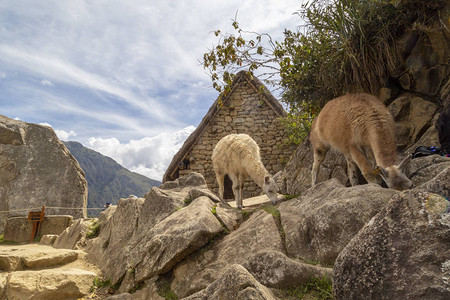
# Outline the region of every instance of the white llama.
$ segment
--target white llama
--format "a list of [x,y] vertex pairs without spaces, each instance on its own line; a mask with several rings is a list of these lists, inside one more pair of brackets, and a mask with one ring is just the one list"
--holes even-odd
[[224,189],[224,179],[227,173],[233,184],[233,191],[238,209],[242,209],[242,192],[245,180],[248,176],[252,178],[258,186],[262,188],[264,192],[269,198],[273,204],[277,204],[277,197],[278,187],[271,175],[268,172],[261,161],[259,148],[256,142],[247,134],[231,134],[222,138],[215,147],[212,156],[213,167],[219,187],[219,196],[223,201]]
[[326,104],[318,116],[313,122],[310,137],[314,152],[314,161],[312,171],[312,185],[316,184],[319,167],[324,159],[328,149],[332,147],[340,151],[346,157],[348,168],[348,174],[350,182],[353,186],[357,184],[356,172],[356,165],[358,166],[366,180],[370,183],[382,183],[377,171],[378,170],[388,187],[399,190],[410,189],[412,184],[402,171],[411,157],[408,157],[397,166],[397,150],[395,141],[394,120],[386,107],[374,96],[364,93],[360,94],[348,94],[330,101]]

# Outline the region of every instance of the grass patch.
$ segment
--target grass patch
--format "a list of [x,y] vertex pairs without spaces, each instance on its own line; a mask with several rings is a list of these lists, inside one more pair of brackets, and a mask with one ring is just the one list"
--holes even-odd
[[118,289],[120,285],[120,283],[115,285],[112,285],[110,280],[109,279],[105,280],[101,278],[97,277],[93,279],[93,284],[90,290],[91,293],[95,293],[98,290],[103,288],[109,290],[114,291]]
[[102,223],[97,220],[94,220],[86,233],[86,238],[88,239],[92,239],[98,236],[100,232],[101,224]]
[[157,290],[158,294],[162,297],[167,300],[178,300],[178,296],[171,290],[170,285],[172,274],[168,274],[166,275],[160,275],[160,276],[156,282]]
[[283,195],[286,201],[299,197],[299,195]]
[[186,207],[187,206],[193,201],[193,199],[189,197],[183,200],[183,201]]
[[312,278],[305,284],[300,286],[287,289],[279,290],[276,293],[278,297],[287,300],[301,299],[316,300],[326,300],[333,299],[332,288],[332,280],[326,277],[321,278]]
[[281,221],[281,216],[280,212],[275,206],[271,205],[266,205],[261,207],[262,209],[273,216],[274,218],[275,223],[279,232],[282,244],[286,253],[287,253],[286,244],[286,235],[283,227]]
[[272,205],[264,205],[266,206],[262,206],[261,208],[268,213],[273,215],[275,219],[276,219],[280,220],[281,218],[279,210],[274,206]]
[[247,221],[253,213],[256,210],[253,210],[249,211],[245,210],[240,211],[242,212],[242,219],[243,221]]
[[13,241],[5,240],[4,238],[4,234],[1,234],[0,237],[0,245],[13,245],[18,244],[17,242]]
[[302,258],[300,257],[301,262],[312,265],[320,266],[322,267],[333,268],[333,264],[323,264],[319,261],[314,259],[310,259]]
[[211,210],[211,212],[217,219],[221,225],[225,234],[226,234],[230,233],[230,229],[229,231],[227,227],[218,216],[217,214],[217,210],[216,207],[213,207]]

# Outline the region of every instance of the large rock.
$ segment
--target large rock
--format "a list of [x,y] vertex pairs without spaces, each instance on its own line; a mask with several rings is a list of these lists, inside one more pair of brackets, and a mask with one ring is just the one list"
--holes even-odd
[[442,196],[416,189],[397,194],[393,198],[344,249],[339,255],[334,266],[333,292],[336,299],[418,299],[441,300],[450,299],[450,223],[449,202]]
[[94,279],[97,275],[92,272],[84,270],[71,268],[73,269],[53,269],[34,271],[20,271],[11,273],[8,279],[6,290],[6,298],[9,300],[21,300],[25,299],[46,300],[57,299],[76,300],[88,294]]
[[267,287],[288,289],[297,287],[305,284],[312,278],[321,279],[325,277],[331,279],[332,277],[332,269],[308,264],[290,258],[281,252],[270,250],[265,250],[255,254],[243,265],[252,275],[256,280]]
[[265,250],[283,251],[283,246],[279,231],[273,216],[260,209],[251,215],[249,219],[243,223],[240,227],[212,245],[201,250],[187,260],[183,261],[176,266],[173,271],[174,279],[171,285],[172,290],[180,297],[185,297],[205,288],[224,273],[227,266],[234,264],[244,264],[255,253]]
[[374,184],[359,185],[354,187],[346,188],[335,179],[320,183],[312,188],[302,197],[281,203],[279,207],[282,225],[286,236],[286,248],[288,256],[311,260],[317,260],[326,264],[333,263],[339,253],[358,232],[397,192],[391,189],[386,189]]
[[[437,105],[422,98],[408,94],[404,94],[393,101],[388,107],[389,110],[393,116],[395,121],[395,126],[397,141],[397,146],[403,149],[405,149],[416,143],[428,128],[432,125],[432,121],[438,108]],[[429,147],[433,145],[425,145]]]
[[[399,58],[402,58],[397,69],[391,75],[397,79],[403,89],[429,95],[437,95],[445,83],[448,76],[450,51],[448,45],[450,38],[443,26],[442,29],[435,28],[431,30],[410,30],[406,32],[397,44],[400,53]],[[441,20],[448,20],[445,17]],[[445,13],[445,8],[441,13]]]
[[47,268],[66,264],[76,260],[78,257],[78,252],[70,250],[58,250],[48,246],[42,246],[38,248],[17,246],[18,247],[9,247],[4,249],[0,249],[0,270],[10,272],[27,269],[32,269]]
[[224,273],[216,280],[203,290],[183,299],[189,300],[230,299],[244,299],[273,300],[277,299],[271,291],[271,290],[259,283],[245,268],[237,264],[235,264],[228,267]]
[[[86,251],[88,252],[91,259],[98,262],[98,264],[103,270],[107,270],[108,278],[112,278],[116,282],[126,270],[119,267],[124,265],[124,259],[126,255],[126,249],[136,230],[140,214],[144,201],[142,198],[137,198],[132,197],[125,199],[120,199],[117,206],[110,208],[99,216],[100,230],[98,237],[91,241],[87,241]],[[120,274],[112,277],[111,273]]]
[[[283,172],[278,178],[277,182],[282,193],[292,195],[301,195],[311,187],[311,172],[313,161],[312,145],[307,137],[297,149],[287,164]],[[331,149],[327,154],[325,159],[319,169],[318,178],[318,183],[333,178],[337,178],[344,186],[348,180],[347,171],[347,164],[343,155],[335,150]]]
[[168,272],[179,262],[190,254],[206,245],[210,240],[223,231],[221,224],[212,213],[213,203],[209,198],[203,196],[193,201],[190,205],[178,211],[158,224],[146,235],[144,240],[138,239],[131,244],[129,258],[137,258],[137,261],[131,266],[135,268],[135,277],[137,282],[141,281],[157,274],[162,274]]
[[71,226],[65,229],[55,240],[53,244],[54,248],[75,249],[80,249],[84,243],[86,235],[86,233],[92,225],[98,219],[78,219],[73,222]]
[[[138,217],[142,218],[131,204],[125,207],[125,203],[120,202],[117,209],[101,231],[99,236],[87,250],[92,258],[97,259],[106,275],[114,283],[118,282],[128,271],[132,270],[135,283],[140,282],[155,275],[168,272],[174,265],[193,252],[201,248],[223,230],[221,224],[212,213],[213,203],[208,197],[201,197],[194,200],[189,206],[179,209],[146,231],[133,231],[137,223]],[[114,242],[115,231],[125,230],[130,229],[129,233],[122,235],[123,239],[119,242]],[[124,220],[118,223],[114,220]],[[123,211],[119,206],[124,206]],[[122,229],[119,227],[127,227]]]
[[[431,155],[417,158],[411,160],[408,170],[406,174],[412,181],[414,187],[425,186],[430,186],[430,188],[426,191],[432,191],[438,193],[444,193],[448,198],[449,194],[449,188],[450,182],[449,177],[441,182],[438,179],[441,177],[435,178],[439,174],[447,170],[447,175],[450,170],[450,157],[443,157],[439,155]],[[438,184],[442,185],[441,191],[435,190],[437,189],[430,190],[431,186]],[[446,184],[447,189],[443,188]]]
[[[87,195],[87,185],[84,173],[77,162],[64,145],[57,137],[53,130],[49,127],[14,120],[0,115],[0,211],[10,211],[9,216],[26,215],[31,209],[40,208],[45,205],[47,214],[58,215],[71,215],[75,217],[86,217]],[[2,216],[0,220],[0,232],[3,232],[6,217]]]
[[174,181],[170,181],[163,184],[159,188],[153,187],[145,196],[145,201],[143,205],[140,217],[138,221],[138,230],[143,231],[150,230],[153,226],[195,199],[202,196],[208,197],[215,202],[219,202],[219,198],[212,193],[208,188],[204,177],[198,173],[193,172],[185,176],[179,178]]

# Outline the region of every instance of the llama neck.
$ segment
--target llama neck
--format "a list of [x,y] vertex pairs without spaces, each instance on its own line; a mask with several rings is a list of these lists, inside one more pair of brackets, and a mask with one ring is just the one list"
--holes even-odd
[[259,160],[252,159],[247,161],[248,166],[247,167],[247,172],[248,174],[259,187],[262,187],[264,183],[264,179],[267,174],[268,176],[268,173],[264,166],[260,160]]
[[[383,134],[380,132],[375,132],[371,137],[371,145],[375,158],[377,165],[378,165],[384,168],[397,164],[397,150],[394,136],[391,134]],[[383,131],[386,133],[391,131]]]

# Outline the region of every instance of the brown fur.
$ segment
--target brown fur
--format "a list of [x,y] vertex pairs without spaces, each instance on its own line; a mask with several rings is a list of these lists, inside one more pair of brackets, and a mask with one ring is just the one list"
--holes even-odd
[[[332,147],[340,151],[346,157],[348,168],[348,174],[350,182],[354,187],[357,183],[355,162],[363,175],[369,183],[381,183],[381,178],[375,173],[376,165],[380,167],[381,175],[389,187],[401,190],[411,187],[411,183],[397,165],[397,153],[394,129],[394,120],[385,106],[374,96],[362,93],[363,94],[349,94],[333,99],[326,104],[312,125],[310,140],[314,149],[314,161],[312,171],[312,185],[316,184],[319,167],[325,157],[326,152]],[[406,163],[401,163],[402,169]]]

